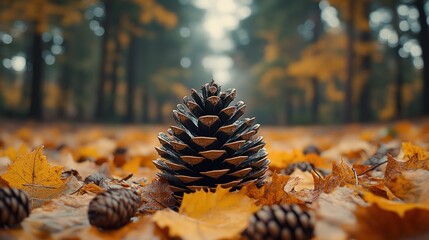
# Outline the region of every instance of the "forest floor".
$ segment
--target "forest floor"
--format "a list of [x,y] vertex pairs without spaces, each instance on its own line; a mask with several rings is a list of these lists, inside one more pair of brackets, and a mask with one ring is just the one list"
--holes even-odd
[[[237,192],[223,192],[219,188],[215,193],[200,191],[185,197],[178,212],[170,210],[175,204],[166,183],[157,179],[156,174],[157,170],[151,161],[159,158],[154,148],[160,145],[157,138],[158,132],[166,132],[167,126],[134,125],[130,126],[117,125],[22,123],[0,122],[0,186],[23,189],[29,196],[32,206],[31,214],[20,224],[13,227],[0,229],[0,239],[28,239],[41,238],[64,239],[167,239],[177,237],[184,239],[237,239],[248,226],[248,218],[263,205],[286,204],[297,204],[312,214],[314,225],[314,239],[397,239],[404,238],[427,239],[429,232],[427,225],[429,221],[429,118],[417,121],[404,121],[385,124],[305,127],[261,127],[258,135],[264,137],[270,161],[266,186],[260,189],[250,185]],[[104,231],[90,225],[87,213],[89,204],[93,197],[109,188],[131,188],[139,192],[142,199],[139,212],[130,223],[116,230]],[[209,202],[205,208],[190,210],[189,206],[208,198],[220,197],[230,205]],[[58,181],[56,186],[33,181],[36,174],[43,175],[52,182]],[[41,164],[28,164],[29,159],[40,159]],[[87,182],[88,177],[97,178],[102,181]],[[32,170],[33,180],[25,174]]]

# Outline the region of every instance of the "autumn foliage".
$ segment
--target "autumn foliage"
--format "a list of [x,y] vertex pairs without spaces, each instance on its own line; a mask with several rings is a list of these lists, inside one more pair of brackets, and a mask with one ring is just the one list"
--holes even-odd
[[[153,238],[212,239],[237,239],[247,226],[249,217],[264,205],[285,204],[297,204],[315,214],[315,239],[379,239],[424,238],[428,233],[427,222],[429,218],[429,152],[426,144],[429,139],[428,123],[399,122],[388,127],[376,126],[350,126],[335,130],[327,128],[309,129],[263,129],[271,159],[269,178],[261,188],[251,184],[238,191],[233,192],[219,187],[213,192],[201,190],[185,195],[180,206],[172,195],[167,183],[155,177],[156,170],[150,162],[157,156],[151,146],[156,146],[156,135],[159,129],[127,127],[114,129],[96,126],[89,126],[71,129],[69,125],[57,126],[30,125],[26,127],[8,126],[2,130],[0,158],[2,162],[0,184],[24,190],[29,196],[32,203],[31,215],[20,224],[24,227],[0,230],[0,237],[30,237],[34,234],[56,238],[84,239],[90,236],[95,239],[110,239],[144,237]],[[136,190],[141,197],[139,213],[129,224],[108,234],[89,225],[87,217],[88,204],[95,195],[111,188],[130,188]],[[321,155],[303,151],[310,144],[317,145]],[[303,170],[297,167],[297,162],[308,162],[312,168]],[[124,163],[118,164],[118,152],[123,154]],[[285,175],[285,170],[294,166],[291,174]]]

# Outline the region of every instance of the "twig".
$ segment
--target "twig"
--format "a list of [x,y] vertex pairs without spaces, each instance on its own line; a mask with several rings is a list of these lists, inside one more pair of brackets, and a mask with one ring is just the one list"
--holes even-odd
[[121,181],[125,181],[131,178],[132,176],[133,178],[133,173],[130,174],[125,177],[119,180]]
[[363,172],[357,175],[357,176],[361,176],[367,173],[368,172],[369,172],[386,163],[387,163],[387,159],[386,161],[379,163],[375,165]]
[[358,187],[358,176],[356,171],[353,167],[352,170],[354,174],[355,180],[355,186]]

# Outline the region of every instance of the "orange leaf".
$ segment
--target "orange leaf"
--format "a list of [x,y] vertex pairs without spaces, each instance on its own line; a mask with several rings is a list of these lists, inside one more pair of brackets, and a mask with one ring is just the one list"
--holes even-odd
[[420,147],[409,142],[405,142],[403,143],[402,144],[402,149],[405,157],[409,158],[413,158],[415,156],[419,159],[423,160],[428,159],[429,159],[429,152],[424,150]]
[[313,175],[315,178],[315,190],[322,191],[328,193],[333,191],[336,187],[340,186],[355,185],[356,181],[354,173],[351,167],[350,167],[343,161],[342,160],[338,166],[338,164],[334,164],[332,169],[332,173],[325,178],[326,179],[321,179]]
[[245,192],[248,196],[257,200],[257,205],[270,205],[284,203],[303,203],[292,195],[287,193],[284,189],[286,185],[290,179],[290,176],[280,175],[274,172],[271,182],[268,183],[259,188],[254,184],[249,185],[244,187],[242,191]]
[[394,212],[400,216],[401,217],[403,217],[407,211],[414,209],[420,209],[429,211],[429,206],[426,202],[426,204],[416,203],[407,203],[394,201],[383,198],[375,195],[369,192],[365,192],[362,197],[369,203],[378,205],[381,209]]
[[417,157],[413,157],[409,160],[405,162],[401,162],[396,160],[392,156],[388,155],[388,161],[384,178],[386,186],[391,190],[394,195],[404,200],[413,202],[418,201],[423,201],[429,199],[428,189],[429,185],[429,159],[421,160],[420,161]]
[[429,229],[427,225],[429,221],[429,210],[425,210],[417,208],[412,208],[405,212],[403,216],[399,216],[396,212],[385,210],[382,205],[374,204],[369,207],[364,207],[358,206],[356,211],[357,225],[349,226],[347,227],[349,231],[349,238],[356,239],[374,240],[383,239],[428,239],[429,235]]
[[105,191],[104,189],[97,185],[93,182],[89,182],[91,183],[85,185],[79,190],[79,194],[83,195],[85,193],[89,193],[89,192],[93,193],[98,194]]

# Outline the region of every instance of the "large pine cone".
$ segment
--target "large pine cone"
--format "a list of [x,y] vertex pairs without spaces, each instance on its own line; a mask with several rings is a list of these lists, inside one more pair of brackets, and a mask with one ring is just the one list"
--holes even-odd
[[160,133],[158,138],[162,146],[155,148],[163,159],[157,159],[154,163],[161,172],[157,174],[168,181],[175,197],[180,200],[184,193],[191,192],[201,188],[210,189],[215,189],[217,185],[227,188],[239,189],[245,185],[254,182],[259,185],[263,182],[269,162],[267,158],[268,154],[264,148],[265,144],[262,137],[255,137],[260,125],[254,124],[254,118],[239,119],[245,112],[246,103],[239,101],[233,106],[228,105],[235,99],[236,89],[229,89],[225,92],[221,92],[221,87],[212,81],[202,86],[200,95],[195,89],[191,89],[191,97],[185,96],[183,100],[185,105],[178,104],[177,109],[172,112],[178,126],[172,126],[167,131],[169,136],[164,133]]
[[274,205],[272,206],[265,206],[251,217],[248,228],[244,231],[243,235],[244,239],[253,240],[287,240],[291,239],[300,240],[310,239],[313,235],[314,225],[313,221],[314,221],[313,215],[306,211],[301,210],[300,206],[294,205]]
[[5,187],[0,189],[0,227],[7,226],[13,226],[18,224],[24,219],[29,216],[30,212],[30,205],[29,200],[27,195],[24,191],[17,189]]
[[133,216],[134,216],[140,205],[140,201],[141,197],[137,192],[133,190],[123,189],[112,189],[105,192],[100,193],[93,199],[91,201],[88,208],[88,217],[90,224],[103,229],[114,229],[119,228],[123,226],[128,223]]

